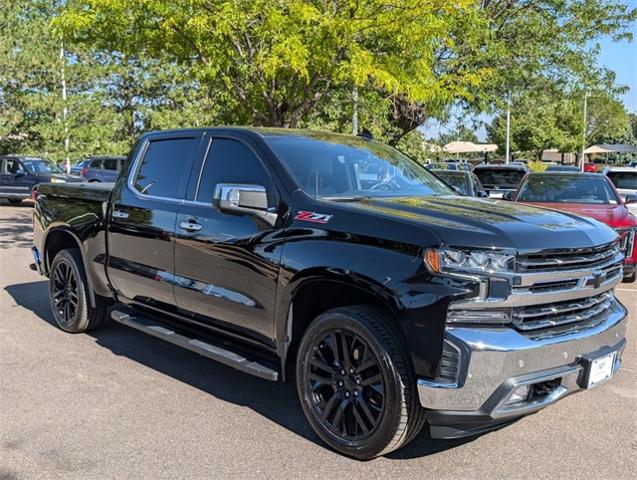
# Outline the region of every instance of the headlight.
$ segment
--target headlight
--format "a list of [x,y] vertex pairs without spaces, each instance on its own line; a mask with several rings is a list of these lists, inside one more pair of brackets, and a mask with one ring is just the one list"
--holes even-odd
[[63,179],[55,177],[52,177],[51,179],[51,183],[64,183],[67,182]]
[[515,255],[487,250],[476,250],[448,248],[442,248],[440,249],[427,249],[425,257],[425,262],[431,271],[436,273],[457,272],[474,272],[478,273],[501,272],[508,272],[514,270],[515,259]]

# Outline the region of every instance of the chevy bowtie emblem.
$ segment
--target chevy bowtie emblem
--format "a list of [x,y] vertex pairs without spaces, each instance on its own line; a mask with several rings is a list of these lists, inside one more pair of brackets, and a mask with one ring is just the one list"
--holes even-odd
[[593,275],[593,285],[595,289],[599,288],[605,280],[606,278],[606,273],[602,272],[595,272]]

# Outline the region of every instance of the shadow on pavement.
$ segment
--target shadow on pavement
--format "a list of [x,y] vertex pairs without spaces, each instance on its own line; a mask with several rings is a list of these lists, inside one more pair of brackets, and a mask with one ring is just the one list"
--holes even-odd
[[[0,214],[8,214],[8,216],[0,215],[0,248],[30,247],[32,242],[32,227],[31,223],[30,208],[33,202],[22,202],[20,205],[28,208],[21,208],[13,204],[11,209],[4,210],[5,201],[0,200]],[[16,211],[16,207],[21,209]]]
[[[117,355],[124,356],[155,370],[208,393],[220,399],[234,404],[248,407],[272,421],[309,440],[320,445],[320,441],[308,425],[298,401],[294,382],[286,383],[270,382],[239,372],[153,337],[110,321],[105,327],[88,334],[94,337],[98,345],[108,349]],[[17,304],[31,311],[38,317],[52,326],[56,326],[48,301],[48,281],[39,281],[8,286],[4,288]],[[464,444],[476,437],[465,439],[444,441],[432,439],[427,425],[414,441],[404,448],[387,456],[391,459],[405,459],[426,456]]]

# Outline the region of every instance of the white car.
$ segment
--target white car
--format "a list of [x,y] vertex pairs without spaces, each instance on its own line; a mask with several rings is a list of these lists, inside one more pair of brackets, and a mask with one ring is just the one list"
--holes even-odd
[[617,189],[629,209],[633,214],[637,215],[637,168],[633,167],[608,167],[602,172],[610,179]]

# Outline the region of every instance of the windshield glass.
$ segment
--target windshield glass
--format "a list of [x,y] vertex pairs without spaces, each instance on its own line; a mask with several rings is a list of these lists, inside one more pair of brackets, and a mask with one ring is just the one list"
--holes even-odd
[[467,195],[469,194],[468,187],[466,179],[466,175],[460,172],[448,171],[435,171],[436,175],[452,186],[458,188],[463,194]]
[[483,168],[485,169],[474,169],[474,172],[484,186],[485,185],[507,186],[514,187],[518,185],[524,175],[524,172],[519,170],[493,169]]
[[61,169],[51,162],[43,159],[27,159],[23,160],[23,164],[28,171],[33,174],[44,173],[65,173]]
[[601,176],[573,175],[566,176],[551,174],[530,175],[522,187],[517,200],[522,201],[546,203],[572,203],[595,204],[618,204],[618,199],[605,178]]
[[612,171],[608,173],[609,179],[615,184],[616,188],[623,189],[630,189],[637,190],[637,170],[634,172],[614,172]]
[[265,137],[266,141],[280,158],[291,170],[302,189],[309,194],[318,198],[333,198],[405,196],[454,195],[455,192],[410,158],[390,147],[376,142],[367,141],[360,138],[316,133],[311,136],[273,135]]

